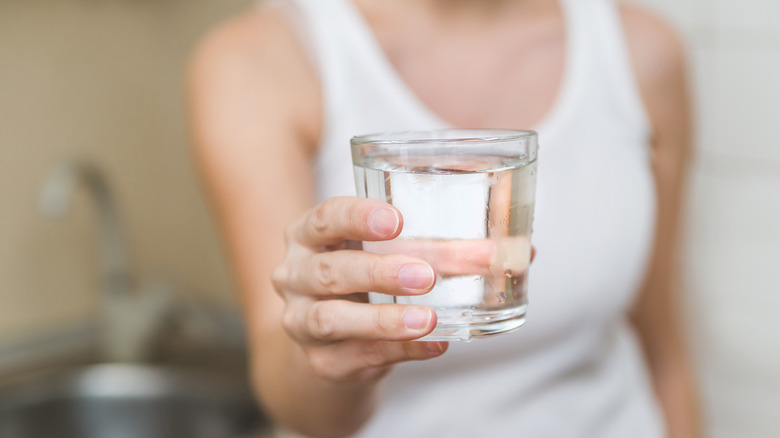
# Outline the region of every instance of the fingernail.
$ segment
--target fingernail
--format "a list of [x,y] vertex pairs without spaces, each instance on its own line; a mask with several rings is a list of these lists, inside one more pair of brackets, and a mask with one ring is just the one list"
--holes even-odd
[[403,265],[399,270],[398,277],[401,284],[405,287],[413,289],[426,289],[432,285],[434,278],[434,273],[431,267],[425,264],[419,263],[409,263]]
[[380,235],[387,236],[394,234],[399,224],[399,219],[397,214],[394,210],[387,208],[378,208],[371,213],[368,219],[368,224],[371,230]]
[[431,312],[429,309],[425,308],[414,307],[405,311],[403,317],[404,324],[407,328],[417,330],[424,329],[429,325],[431,318]]

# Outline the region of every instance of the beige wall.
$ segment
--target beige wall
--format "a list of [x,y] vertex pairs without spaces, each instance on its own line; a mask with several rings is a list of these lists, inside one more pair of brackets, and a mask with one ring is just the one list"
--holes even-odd
[[45,174],[54,164],[71,157],[86,157],[104,168],[114,187],[136,271],[141,278],[170,278],[204,298],[229,306],[234,301],[229,277],[207,208],[198,189],[187,147],[182,78],[185,60],[194,42],[212,23],[247,6],[247,0],[35,0],[3,0],[0,4],[0,342],[83,319],[94,312],[99,288],[94,207],[82,190],[64,220],[44,219],[36,209],[36,195]]

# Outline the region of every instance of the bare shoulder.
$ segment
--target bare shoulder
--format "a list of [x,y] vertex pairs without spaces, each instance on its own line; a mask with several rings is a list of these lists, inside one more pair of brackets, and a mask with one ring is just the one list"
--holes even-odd
[[238,64],[244,67],[250,66],[270,68],[282,62],[294,60],[295,55],[303,55],[298,38],[281,9],[268,7],[264,8],[253,8],[214,27],[200,41],[193,52],[191,67],[196,69],[223,68]]
[[686,52],[682,39],[672,27],[656,15],[636,5],[620,4],[619,9],[634,70],[648,115],[654,131],[655,144],[670,144],[666,140],[673,137],[676,149],[689,148],[690,115]]
[[254,8],[216,26],[203,37],[192,52],[188,69],[188,81],[189,91],[195,107],[228,104],[236,110],[241,107],[246,115],[254,117],[256,121],[264,120],[274,126],[289,124],[315,129],[319,91],[315,73],[297,35],[282,10],[269,8]]
[[665,82],[671,79],[679,79],[685,72],[686,56],[683,41],[674,28],[657,15],[637,5],[622,3],[619,7],[620,14],[636,73],[641,83],[648,85],[658,82]]

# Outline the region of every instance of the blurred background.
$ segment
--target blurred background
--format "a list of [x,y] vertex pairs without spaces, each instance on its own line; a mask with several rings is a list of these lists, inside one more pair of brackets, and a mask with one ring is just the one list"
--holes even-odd
[[688,43],[696,108],[698,113],[697,148],[690,188],[684,265],[686,318],[705,405],[707,421],[711,437],[780,437],[780,320],[776,316],[776,309],[780,308],[780,277],[777,272],[780,255],[780,145],[775,131],[780,121],[780,15],[780,1],[770,0],[641,0],[643,4],[660,12],[678,28]]
[[[38,208],[39,191],[52,170],[65,161],[79,159],[95,164],[109,184],[127,248],[128,269],[136,285],[157,284],[177,302],[198,303],[200,315],[236,316],[236,296],[215,227],[194,172],[188,146],[183,78],[187,57],[198,38],[215,23],[252,5],[248,0],[104,0],[0,0],[0,332],[0,377],[28,369],[27,362],[46,356],[49,345],[88,349],[101,313],[105,273],[101,267],[102,219],[90,191],[76,187],[69,211],[58,220],[45,217]],[[637,0],[674,23],[688,43],[698,121],[697,153],[690,186],[685,259],[685,314],[703,396],[709,437],[780,437],[780,318],[780,276],[775,275],[780,256],[780,147],[775,133],[780,117],[780,2],[773,0]]]

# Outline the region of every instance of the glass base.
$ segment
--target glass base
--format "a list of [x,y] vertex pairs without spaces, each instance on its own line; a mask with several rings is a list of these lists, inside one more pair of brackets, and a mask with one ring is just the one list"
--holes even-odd
[[509,315],[504,314],[498,319],[483,316],[482,321],[464,321],[451,323],[440,321],[431,333],[416,340],[420,341],[463,341],[468,342],[475,338],[485,337],[500,334],[508,333],[517,329],[525,323],[526,319],[526,306],[515,309]]

